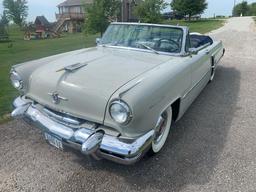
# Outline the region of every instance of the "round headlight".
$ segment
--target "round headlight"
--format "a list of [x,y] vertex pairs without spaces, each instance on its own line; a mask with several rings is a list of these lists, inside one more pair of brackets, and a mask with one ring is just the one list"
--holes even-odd
[[12,71],[10,75],[10,77],[12,84],[14,87],[15,88],[19,90],[21,90],[23,87],[23,82],[20,76],[16,71]]
[[131,119],[131,111],[129,107],[125,102],[121,101],[115,101],[111,103],[109,111],[111,116],[114,121],[120,124],[124,124],[128,123]]

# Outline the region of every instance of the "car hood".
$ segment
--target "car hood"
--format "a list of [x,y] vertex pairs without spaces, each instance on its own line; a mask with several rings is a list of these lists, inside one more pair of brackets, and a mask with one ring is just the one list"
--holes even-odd
[[[31,74],[29,82],[29,87],[27,95],[36,101],[52,109],[68,113],[76,116],[82,118],[100,123],[103,122],[107,104],[112,95],[121,87],[133,79],[145,73],[153,68],[170,59],[170,56],[157,55],[155,54],[145,52],[113,48],[95,47],[97,48],[86,49],[75,52],[71,54],[64,55],[60,58],[49,62],[39,67]],[[84,66],[74,71],[69,71],[62,70],[63,68],[77,63],[84,64]],[[52,93],[58,93],[61,98],[60,102],[54,105]]]

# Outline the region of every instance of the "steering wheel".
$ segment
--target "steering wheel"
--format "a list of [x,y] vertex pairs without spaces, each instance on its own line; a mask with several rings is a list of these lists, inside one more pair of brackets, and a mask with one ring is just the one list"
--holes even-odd
[[165,41],[169,43],[173,49],[173,52],[177,51],[181,48],[180,47],[179,43],[173,40],[164,38],[162,38],[157,41],[159,46],[161,45],[161,42]]

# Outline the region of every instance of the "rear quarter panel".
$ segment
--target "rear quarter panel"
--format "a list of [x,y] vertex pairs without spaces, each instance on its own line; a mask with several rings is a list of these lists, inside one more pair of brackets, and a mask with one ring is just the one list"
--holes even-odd
[[224,55],[225,51],[222,41],[215,41],[213,45],[212,51],[211,52],[211,56],[215,57],[214,58],[215,65],[216,64],[218,64],[220,60]]

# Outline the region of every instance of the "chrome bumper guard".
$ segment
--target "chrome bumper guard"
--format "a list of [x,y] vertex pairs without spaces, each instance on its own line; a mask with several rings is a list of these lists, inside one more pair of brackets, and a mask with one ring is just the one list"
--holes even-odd
[[27,119],[41,129],[42,131],[47,132],[59,138],[63,142],[64,146],[68,146],[80,150],[83,154],[92,156],[96,159],[104,158],[118,163],[127,165],[132,164],[138,161],[144,154],[148,149],[152,140],[154,135],[154,131],[152,130],[140,137],[135,139],[123,140],[118,137],[106,134],[102,131],[95,129],[89,129],[85,127],[82,127],[78,129],[75,129],[59,122],[55,121],[48,116],[37,108],[37,106],[33,105],[31,101],[21,97],[17,97],[13,103],[14,108],[15,108],[11,115],[15,118],[23,118]]

